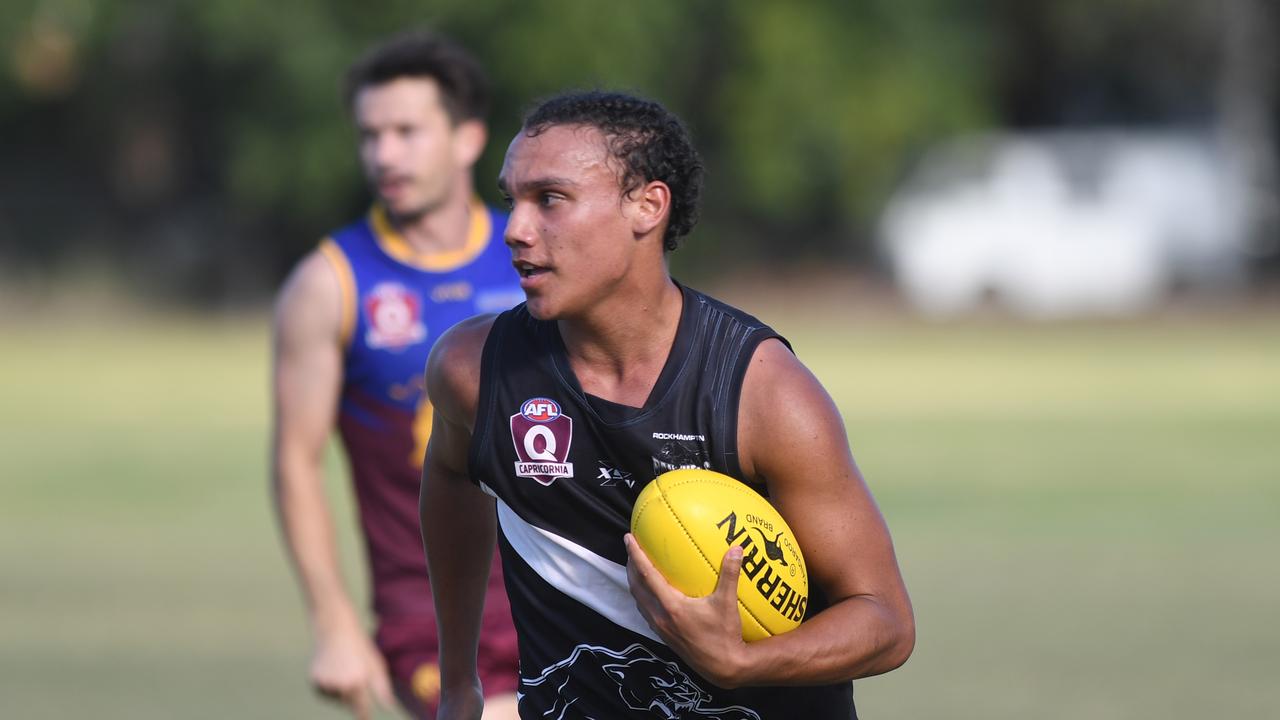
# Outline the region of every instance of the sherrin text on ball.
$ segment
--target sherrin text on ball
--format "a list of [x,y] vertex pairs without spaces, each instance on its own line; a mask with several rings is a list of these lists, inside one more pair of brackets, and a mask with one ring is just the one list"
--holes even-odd
[[786,521],[766,499],[746,485],[724,474],[702,469],[680,469],[661,474],[642,490],[633,508],[630,530],[655,566],[672,585],[693,598],[709,595],[716,586],[723,555],[733,544],[743,547],[742,571],[738,583],[738,606],[745,640],[751,642],[789,631],[800,625],[808,604],[808,578],[802,554]]

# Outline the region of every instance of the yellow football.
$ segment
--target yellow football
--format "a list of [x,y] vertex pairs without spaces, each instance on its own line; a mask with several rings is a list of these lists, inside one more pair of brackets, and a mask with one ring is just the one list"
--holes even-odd
[[804,560],[793,533],[776,509],[750,487],[724,474],[702,469],[679,469],[662,474],[647,485],[638,496],[631,516],[631,532],[652,562],[672,585],[691,597],[704,597],[715,589],[723,556],[731,545],[742,545],[744,553],[737,594],[745,641],[751,642],[790,631],[803,620],[808,600],[808,581]]

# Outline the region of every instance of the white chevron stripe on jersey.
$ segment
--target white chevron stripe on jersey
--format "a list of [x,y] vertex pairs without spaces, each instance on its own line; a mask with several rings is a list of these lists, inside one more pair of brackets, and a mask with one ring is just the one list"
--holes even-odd
[[500,498],[497,502],[500,527],[507,541],[515,551],[543,580],[562,593],[580,602],[617,625],[657,642],[663,642],[641,616],[629,591],[625,567],[602,557],[586,548],[531,524],[522,519]]

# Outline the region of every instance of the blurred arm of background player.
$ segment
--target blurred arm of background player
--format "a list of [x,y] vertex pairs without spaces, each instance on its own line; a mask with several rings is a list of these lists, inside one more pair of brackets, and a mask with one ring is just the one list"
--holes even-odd
[[272,461],[274,498],[285,541],[307,604],[313,640],[309,679],[318,692],[348,705],[360,719],[371,716],[373,700],[387,708],[394,704],[385,664],[372,642],[344,586],[336,550],[335,535],[324,484],[324,449],[334,426],[342,380],[341,317],[341,289],[333,269],[317,251],[300,261],[278,297],[274,325],[273,409]]
[[468,457],[479,394],[480,355],[494,316],[480,316],[455,325],[436,344],[428,360],[426,383],[434,409],[432,432],[424,464],[420,513],[440,637],[441,696],[438,720],[475,720],[481,717],[483,694],[477,672],[478,643],[484,600],[496,536],[495,500],[471,483],[468,473]]

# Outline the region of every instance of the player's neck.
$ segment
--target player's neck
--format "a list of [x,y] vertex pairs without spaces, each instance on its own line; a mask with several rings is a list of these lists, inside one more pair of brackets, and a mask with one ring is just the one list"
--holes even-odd
[[616,293],[589,317],[572,320],[562,320],[558,324],[571,366],[584,392],[618,403],[635,407],[643,406],[669,355],[677,333],[683,308],[683,293],[664,272],[658,290],[645,293],[639,300],[622,293]]
[[466,245],[470,225],[473,194],[470,185],[459,188],[438,205],[419,214],[407,216],[398,216],[388,212],[388,219],[392,227],[415,253],[431,254],[456,250]]

